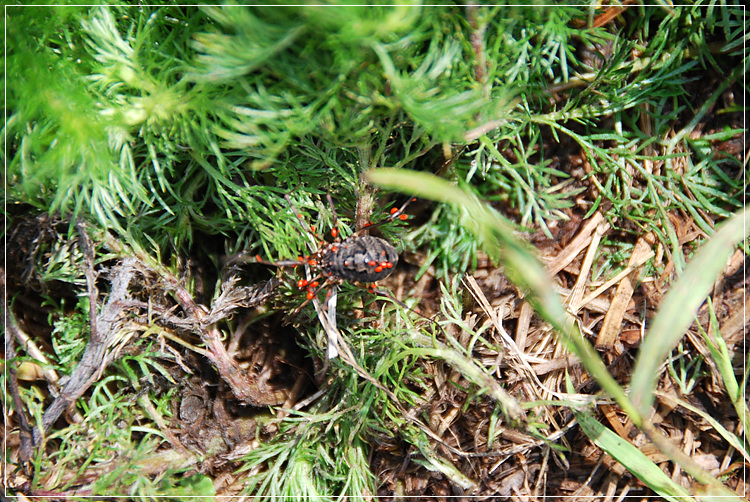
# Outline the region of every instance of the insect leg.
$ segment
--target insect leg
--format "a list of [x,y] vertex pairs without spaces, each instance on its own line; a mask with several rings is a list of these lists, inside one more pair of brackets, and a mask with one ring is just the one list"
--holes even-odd
[[260,255],[253,256],[247,252],[243,252],[228,257],[224,264],[224,268],[228,268],[235,267],[242,264],[249,263],[258,263],[271,266],[282,267],[286,267],[288,266],[293,267],[305,264],[307,259],[303,258],[299,258],[296,260],[289,260],[271,261],[263,259]]
[[391,221],[397,218],[402,219],[407,219],[401,216],[406,216],[404,212],[408,205],[417,200],[413,197],[404,202],[402,206],[395,211],[392,209],[389,216],[385,221]]
[[402,220],[406,220],[408,216],[404,212],[408,205],[417,200],[414,198],[410,198],[399,208],[392,208],[389,216],[383,220],[377,223],[369,224],[359,229],[355,233],[355,235],[369,230],[395,220],[397,218]]
[[302,258],[295,260],[291,260],[269,261],[265,260],[257,254],[254,258],[254,262],[266,265],[278,267],[294,267],[306,264],[306,259]]
[[[290,316],[293,316],[300,312],[302,308],[303,308],[312,301],[314,301],[317,297],[317,293],[332,284],[335,283],[329,279],[325,279],[327,280],[316,289],[312,289],[308,288],[307,299],[303,303],[298,306],[291,312],[290,311]],[[307,281],[311,284],[317,281],[318,278],[323,278],[319,276],[314,279]]]

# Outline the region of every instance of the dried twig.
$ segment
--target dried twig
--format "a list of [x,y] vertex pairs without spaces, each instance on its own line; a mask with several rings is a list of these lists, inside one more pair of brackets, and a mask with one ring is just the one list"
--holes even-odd
[[[41,444],[44,435],[69,405],[77,399],[96,381],[97,377],[105,368],[105,351],[116,334],[120,325],[120,315],[123,309],[122,300],[127,300],[129,296],[128,287],[136,271],[134,259],[129,258],[122,261],[114,270],[111,289],[108,301],[100,314],[96,316],[97,309],[96,298],[97,294],[93,283],[89,283],[89,299],[95,302],[89,306],[95,318],[91,326],[92,332],[88,343],[81,359],[60,394],[45,412],[42,421],[41,428],[34,429],[34,436],[35,444]],[[86,270],[87,280],[94,277],[93,270]],[[87,269],[93,264],[93,260],[87,260]],[[81,234],[87,236],[82,239],[88,239],[86,232],[81,227]],[[89,240],[84,246],[91,245]]]
[[[16,369],[13,363],[7,365],[8,371],[8,385],[10,389],[18,418],[20,430],[21,442],[19,450],[19,457],[21,461],[26,462],[31,458],[33,441],[32,428],[27,419],[20,395]],[[18,329],[9,307],[5,300],[6,296],[6,280],[5,269],[0,266],[0,293],[4,299],[3,304],[3,314],[4,324],[6,328],[5,341],[5,352],[7,361],[11,361],[15,356],[15,340]]]

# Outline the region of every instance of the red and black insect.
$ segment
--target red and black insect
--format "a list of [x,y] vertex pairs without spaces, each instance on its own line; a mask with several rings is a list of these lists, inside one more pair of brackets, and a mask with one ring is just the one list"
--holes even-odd
[[324,276],[344,279],[348,281],[369,283],[381,280],[389,276],[398,262],[398,255],[393,247],[384,239],[368,235],[355,235],[351,236],[339,244],[334,246],[328,253],[324,254],[321,266]]
[[295,310],[300,309],[310,301],[316,297],[317,293],[328,286],[341,283],[345,280],[362,283],[374,283],[387,277],[392,273],[398,262],[398,255],[394,247],[385,239],[362,234],[376,226],[398,219],[405,220],[408,216],[403,212],[414,199],[410,199],[399,208],[392,208],[390,216],[377,224],[367,224],[342,241],[338,229],[338,221],[332,200],[329,193],[328,200],[333,214],[332,243],[318,237],[313,228],[309,227],[288,197],[286,198],[304,229],[319,240],[318,249],[306,256],[293,260],[285,260],[273,262],[264,260],[256,255],[256,262],[280,267],[308,265],[312,273],[312,278],[300,279],[297,284],[300,289],[307,289],[307,300]]

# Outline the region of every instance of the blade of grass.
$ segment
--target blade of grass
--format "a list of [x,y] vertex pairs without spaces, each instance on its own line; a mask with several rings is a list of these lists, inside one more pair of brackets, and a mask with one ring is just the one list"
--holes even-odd
[[742,424],[743,431],[748,431],[750,416],[750,411],[746,403],[743,399],[743,390],[737,381],[732,365],[731,357],[728,348],[719,328],[719,323],[714,310],[713,303],[709,297],[708,303],[712,332],[714,339],[712,340],[704,329],[698,324],[699,330],[715,362],[719,372],[720,377]]
[[586,435],[591,439],[594,444],[610,455],[624,466],[635,476],[647,486],[669,501],[682,501],[691,499],[689,492],[673,481],[651,460],[636,447],[606,427],[586,411],[574,411],[577,421]]
[[750,213],[749,209],[737,214],[723,224],[712,238],[699,250],[678,281],[674,284],[662,303],[641,347],[634,369],[630,396],[642,415],[646,417],[653,403],[659,367],[678,343],[694,320],[695,313],[706,298],[716,279],[726,265],[728,259],[735,248],[748,234],[748,230],[743,225]]
[[733,433],[725,428],[719,421],[706,411],[694,406],[683,400],[678,399],[674,396],[663,392],[656,392],[659,397],[673,404],[678,405],[698,415],[704,419],[726,440],[728,444],[735,448],[745,458],[746,462],[750,463],[750,451],[748,451],[747,446],[743,444],[742,440]]

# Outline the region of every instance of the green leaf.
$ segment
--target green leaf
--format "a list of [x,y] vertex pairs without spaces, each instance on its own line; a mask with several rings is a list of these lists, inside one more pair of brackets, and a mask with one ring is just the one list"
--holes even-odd
[[633,372],[630,396],[642,415],[647,417],[652,404],[660,367],[693,322],[698,309],[705,300],[717,278],[725,267],[728,259],[738,244],[749,235],[749,229],[745,227],[745,222],[750,215],[750,208],[735,215],[723,224],[712,238],[700,249],[677,282],[672,285],[657,313],[641,347]]
[[607,428],[585,411],[574,411],[577,420],[582,429],[592,442],[619,462],[642,482],[661,496],[670,501],[681,502],[692,499],[689,492],[673,481],[652,461],[636,447]]

